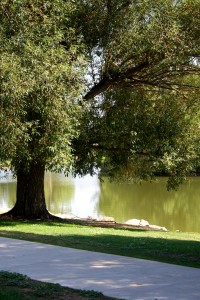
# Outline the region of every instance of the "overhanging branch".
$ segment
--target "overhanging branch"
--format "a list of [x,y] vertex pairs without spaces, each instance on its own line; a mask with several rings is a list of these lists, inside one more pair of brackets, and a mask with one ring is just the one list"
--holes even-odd
[[93,87],[91,89],[84,97],[84,100],[88,101],[101,93],[105,91],[110,87],[118,84],[122,82],[127,78],[131,77],[138,72],[140,72],[150,64],[148,62],[144,62],[134,67],[123,73],[108,74],[110,75],[108,76],[104,76],[102,80],[97,84]]
[[170,71],[170,65],[168,68],[160,70],[160,72],[155,70],[152,74],[149,69],[151,65],[147,60],[129,69],[125,72],[118,72],[104,76],[100,82],[93,86],[89,92],[84,96],[84,100],[88,101],[101,93],[106,91],[109,87],[118,87],[131,88],[139,85],[143,85],[157,87],[167,89],[174,89],[174,86],[192,87],[196,89],[197,87],[184,84],[177,83],[171,80],[174,77],[182,75],[187,75],[192,74],[199,75],[199,67],[192,66],[194,67],[181,65],[180,67]]

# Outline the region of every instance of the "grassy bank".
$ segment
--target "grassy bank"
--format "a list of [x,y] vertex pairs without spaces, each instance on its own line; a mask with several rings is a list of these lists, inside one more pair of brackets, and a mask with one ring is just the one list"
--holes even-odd
[[69,300],[88,300],[92,299],[99,300],[114,300],[114,298],[107,297],[102,294],[98,292],[92,291],[77,290],[65,287],[63,287],[58,284],[54,284],[41,282],[32,280],[26,276],[15,273],[11,273],[2,271],[0,271],[0,300],[44,300],[64,300],[62,299]]
[[149,231],[120,229],[93,227],[68,224],[61,222],[28,222],[4,220],[0,219],[0,236],[27,240],[61,246],[94,251],[121,255],[159,261],[163,262],[200,268],[200,233],[167,232]]

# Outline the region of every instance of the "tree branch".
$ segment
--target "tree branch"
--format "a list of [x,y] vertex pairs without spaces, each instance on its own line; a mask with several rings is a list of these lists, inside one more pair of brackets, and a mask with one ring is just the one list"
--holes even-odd
[[142,63],[134,67],[123,73],[121,73],[109,74],[109,78],[108,76],[104,76],[102,80],[99,83],[92,87],[90,91],[84,96],[84,100],[88,101],[106,90],[110,87],[114,85],[116,85],[128,78],[132,76],[137,73],[137,72],[142,70],[148,66],[149,66],[149,63],[147,61]]

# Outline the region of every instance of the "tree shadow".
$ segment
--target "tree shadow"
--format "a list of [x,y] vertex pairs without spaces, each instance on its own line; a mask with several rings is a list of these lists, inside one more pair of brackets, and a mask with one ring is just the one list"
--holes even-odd
[[[198,278],[199,270],[190,268],[176,268],[175,266],[164,264],[160,265],[153,261],[148,262],[143,260],[137,260],[125,257],[105,255],[98,253],[83,251],[78,251],[72,248],[87,248],[84,250],[95,250],[95,244],[99,250],[101,249],[108,253],[110,248],[112,254],[118,243],[118,248],[123,248],[127,251],[131,239],[127,237],[115,237],[111,238],[109,235],[104,234],[97,237],[63,234],[61,239],[55,236],[46,236],[42,234],[29,234],[18,231],[16,231],[11,233],[18,238],[20,233],[22,239],[43,242],[42,244],[36,243],[31,244],[26,241],[13,240],[4,239],[0,240],[1,253],[0,260],[1,268],[10,271],[25,274],[35,279],[50,282],[56,282],[62,285],[84,289],[90,289],[99,291],[112,296],[119,296],[119,292],[122,292],[126,299],[170,299],[169,294],[179,296],[179,299],[184,299],[190,292],[190,297],[196,299],[197,293],[199,293],[199,285]],[[139,248],[147,242],[152,243],[154,238],[139,238],[137,237],[132,240],[132,255],[135,256],[134,246]],[[53,247],[47,244],[48,238],[56,245],[72,247],[71,248],[57,247]],[[187,240],[188,245],[192,244]],[[114,238],[116,239],[113,245]]]
[[[114,229],[113,234],[101,234],[101,233],[89,235],[85,234],[75,234],[72,232],[68,234],[63,233],[51,235],[51,230],[47,233],[43,234],[33,233],[32,232],[26,233],[21,230],[11,231],[6,229],[7,226],[24,225],[20,222],[14,222],[6,220],[0,220],[0,236],[5,237],[25,240],[47,244],[92,251],[131,257],[139,258],[164,262],[172,264],[176,264],[200,268],[200,242],[196,241],[180,240],[176,239],[152,237],[146,236],[130,236],[116,235],[115,233],[120,231],[122,229]],[[49,222],[49,226],[66,226],[66,223],[57,223]],[[34,225],[36,222],[28,222]],[[135,231],[139,233],[139,230]]]

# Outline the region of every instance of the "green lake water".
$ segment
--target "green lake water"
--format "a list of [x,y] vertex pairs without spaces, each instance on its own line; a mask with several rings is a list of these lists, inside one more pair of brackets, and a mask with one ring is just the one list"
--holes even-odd
[[[191,177],[188,182],[181,186],[178,191],[172,191],[168,192],[166,189],[166,178],[158,178],[156,182],[151,183],[135,184],[127,184],[111,183],[106,179],[101,183],[97,177],[86,176],[82,178],[76,178],[66,177],[62,174],[47,173],[45,179],[45,191],[47,206],[50,211],[55,214],[72,214],[79,217],[85,217],[110,216],[114,217],[117,222],[123,222],[134,218],[147,220],[150,224],[154,224],[165,227],[169,230],[176,230],[192,232],[200,232],[200,177]],[[16,181],[10,173],[6,178],[0,176],[0,212],[6,211],[14,206],[15,201],[16,185]]]

